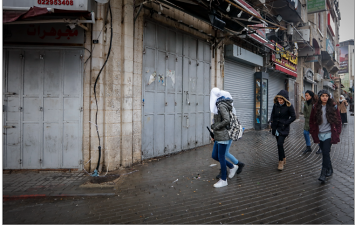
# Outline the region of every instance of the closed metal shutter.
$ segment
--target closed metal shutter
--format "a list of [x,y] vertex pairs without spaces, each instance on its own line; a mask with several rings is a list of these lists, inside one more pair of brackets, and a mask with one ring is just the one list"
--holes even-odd
[[274,103],[274,98],[280,91],[285,89],[285,79],[286,79],[285,75],[281,74],[277,72],[272,72],[268,71],[269,73],[269,88],[268,107],[268,116],[269,120],[270,118]]
[[[7,70],[3,75],[6,82],[3,92],[8,93],[5,97],[3,114],[6,131],[3,157],[4,157],[4,169],[48,169],[71,168],[80,168],[82,156],[82,98],[82,63],[81,56],[84,50],[54,49],[34,49],[26,48],[22,49],[5,49],[5,63]],[[40,55],[44,56],[42,60],[38,59]]]
[[253,84],[255,71],[253,66],[230,60],[226,60],[225,63],[224,86],[224,90],[229,91],[233,98],[233,104],[236,110],[238,118],[244,128],[247,129],[254,128],[254,88]]
[[142,79],[144,80],[143,85],[143,97],[144,103],[143,112],[142,157],[144,159],[165,155],[200,146],[209,144],[209,133],[205,126],[210,126],[211,122],[211,115],[209,107],[209,98],[211,87],[210,71],[211,53],[210,44],[188,34],[182,33],[175,29],[162,26],[150,21],[146,21],[146,25],[144,29],[144,41],[143,70]]
[[305,86],[304,91],[304,93],[308,90],[312,91],[312,84],[307,82],[304,82],[304,88]]

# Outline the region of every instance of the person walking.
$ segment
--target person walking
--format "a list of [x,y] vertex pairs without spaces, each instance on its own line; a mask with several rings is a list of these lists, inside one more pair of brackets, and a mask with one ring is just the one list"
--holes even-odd
[[230,111],[232,111],[232,99],[227,99],[221,95],[221,91],[217,88],[213,88],[211,91],[210,100],[210,111],[214,114],[213,121],[211,128],[213,130],[215,143],[217,144],[215,149],[213,152],[216,154],[212,154],[213,159],[220,162],[221,170],[221,177],[218,182],[214,184],[214,187],[217,188],[223,187],[228,185],[227,178],[227,170],[226,165],[230,170],[228,178],[233,178],[239,166],[233,164],[226,160],[225,156],[228,144],[231,138],[229,136],[228,129],[227,129],[230,125]]
[[[230,153],[230,148],[233,141],[234,140],[230,139],[228,144],[227,145],[226,154],[225,152],[225,157],[234,164],[238,166],[238,168],[236,174],[240,174],[242,171],[245,164],[241,162],[234,156]],[[232,99],[232,97],[230,93],[226,91],[222,90],[221,90],[220,94],[227,99]],[[212,158],[214,158],[218,157],[217,150],[217,142],[215,142],[213,147]],[[232,102],[232,113],[236,115],[236,111]],[[216,179],[220,179],[221,177],[221,169],[220,172],[216,177]]]
[[310,132],[312,136],[315,143],[319,143],[322,150],[322,154],[323,158],[322,167],[320,176],[318,180],[325,183],[326,177],[332,176],[333,170],[330,157],[330,152],[332,144],[337,144],[340,140],[339,136],[341,132],[341,119],[339,111],[337,107],[335,107],[334,102],[330,97],[330,93],[326,90],[321,90],[318,94],[318,101],[312,109],[310,119]]
[[342,95],[341,95],[339,100],[337,104],[338,106],[339,111],[340,109],[340,113],[342,124],[347,124],[347,109],[348,103],[344,96]]
[[[304,104],[304,107],[303,112],[305,121],[304,128],[304,132],[303,132],[306,143],[306,148],[303,152],[304,154],[312,151],[311,146],[309,130],[309,120],[311,112],[313,106],[316,102],[317,98],[312,91],[308,90],[307,90],[305,94],[305,98],[306,100]],[[318,152],[320,150],[319,148]]]
[[290,129],[290,125],[296,118],[294,107],[290,104],[288,92],[285,90],[281,90],[274,98],[274,105],[272,111],[270,121],[271,121],[272,135],[276,136],[278,151],[279,161],[278,166],[278,170],[283,170],[286,163],[286,158],[284,148],[284,143],[285,139],[289,134]]

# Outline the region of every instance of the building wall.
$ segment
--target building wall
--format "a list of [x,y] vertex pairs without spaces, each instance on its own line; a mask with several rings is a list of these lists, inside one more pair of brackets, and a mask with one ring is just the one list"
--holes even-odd
[[[164,16],[155,13],[151,16],[149,9],[142,9],[134,25],[134,16],[137,15],[138,7],[134,9],[134,0],[111,0],[113,37],[110,56],[101,74],[96,87],[98,106],[97,125],[100,136],[102,151],[100,169],[104,171],[117,169],[121,167],[128,167],[135,163],[141,162],[142,118],[142,75],[143,53],[143,40],[144,20],[153,20],[161,24],[175,28],[206,40],[212,38],[206,35],[168,19]],[[85,47],[92,52],[92,57],[85,66],[84,83],[84,107],[83,130],[83,149],[84,169],[92,171],[96,168],[98,159],[98,150],[99,143],[95,124],[96,108],[94,93],[94,82],[107,57],[110,41],[110,16],[107,16],[106,27],[103,29],[107,5],[98,4],[95,22],[87,33]],[[215,35],[216,31],[208,24],[170,7],[164,8],[162,13],[177,20],[182,20],[187,24],[191,24],[195,28],[209,34]],[[222,88],[223,82],[221,59],[221,48],[216,50],[211,63],[211,86]],[[159,11],[159,5],[149,2],[144,5]],[[91,44],[93,39],[97,39],[98,36],[99,44]],[[84,58],[89,58],[90,53],[86,51]],[[142,2],[135,2],[138,6]]]

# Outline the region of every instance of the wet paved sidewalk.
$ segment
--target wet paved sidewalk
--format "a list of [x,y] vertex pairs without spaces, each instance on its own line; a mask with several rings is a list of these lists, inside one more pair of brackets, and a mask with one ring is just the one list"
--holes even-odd
[[3,174],[3,196],[4,200],[18,199],[38,197],[61,196],[98,196],[102,195],[105,196],[114,194],[114,187],[102,188],[84,188],[80,186],[89,181],[90,177],[85,172],[66,172],[44,171],[35,172],[33,171],[20,172],[14,172],[6,174]]
[[[305,155],[301,154],[305,147],[302,119],[292,124],[290,135],[286,140],[285,144],[287,163],[283,171],[277,171],[278,158],[275,138],[268,131],[248,131],[239,142],[233,143],[230,152],[246,165],[242,173],[229,181],[227,187],[217,189],[212,186],[216,181],[215,177],[219,171],[219,166],[209,167],[216,162],[211,159],[212,145],[206,146],[133,167],[137,172],[123,176],[116,188],[116,195],[108,197],[86,197],[52,198],[17,200],[3,202],[3,223],[133,223],[137,224],[146,223],[212,223],[216,224],[233,223],[285,223],[300,224],[304,223],[321,224],[354,224],[354,117],[348,115],[349,124],[343,127],[340,143],[332,146],[331,155],[334,170],[334,174],[322,185],[318,180],[323,156],[314,154],[318,148],[316,144],[312,144],[312,152]],[[194,179],[199,174],[201,179]]]

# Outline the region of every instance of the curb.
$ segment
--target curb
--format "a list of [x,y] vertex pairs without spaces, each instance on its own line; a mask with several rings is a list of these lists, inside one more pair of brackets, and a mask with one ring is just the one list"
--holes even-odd
[[53,197],[86,197],[105,196],[113,196],[116,194],[114,193],[91,193],[83,194],[77,193],[79,194],[38,194],[20,195],[3,195],[3,201],[17,200],[20,199],[40,198]]

